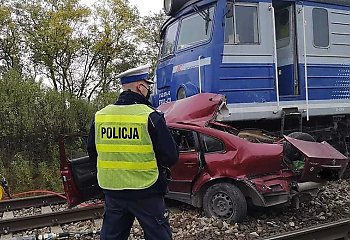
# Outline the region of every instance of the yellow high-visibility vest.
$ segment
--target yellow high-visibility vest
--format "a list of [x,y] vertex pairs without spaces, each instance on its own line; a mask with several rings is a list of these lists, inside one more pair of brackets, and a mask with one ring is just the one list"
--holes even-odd
[[95,115],[95,139],[98,156],[97,161],[97,177],[99,185],[103,189],[115,190],[134,189],[144,189],[149,187],[156,182],[158,175],[158,169],[154,151],[148,129],[148,117],[154,110],[147,106],[142,104],[135,104],[133,105],[109,105],[99,111]]

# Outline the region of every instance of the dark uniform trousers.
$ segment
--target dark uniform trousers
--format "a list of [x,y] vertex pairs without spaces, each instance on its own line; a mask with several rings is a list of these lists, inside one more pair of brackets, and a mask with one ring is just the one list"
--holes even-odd
[[143,199],[136,199],[134,200],[117,198],[105,195],[105,215],[103,219],[103,224],[100,235],[102,240],[127,240],[135,218],[136,217],[144,231],[145,240],[171,240],[172,238],[169,220],[168,212],[165,206],[164,199],[160,196],[156,196]]

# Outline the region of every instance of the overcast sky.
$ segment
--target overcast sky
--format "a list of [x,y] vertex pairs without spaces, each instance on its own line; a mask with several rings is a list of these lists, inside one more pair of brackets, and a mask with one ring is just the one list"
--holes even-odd
[[145,16],[146,15],[151,11],[152,12],[156,12],[156,13],[162,10],[164,0],[147,0],[149,1],[143,0],[129,0],[130,3],[138,8],[141,14],[141,15]]
[[[136,6],[140,12],[142,16],[146,16],[150,12],[158,13],[161,9],[162,10],[164,0],[129,0],[130,4]],[[81,0],[82,3],[87,5],[91,5],[98,0]]]

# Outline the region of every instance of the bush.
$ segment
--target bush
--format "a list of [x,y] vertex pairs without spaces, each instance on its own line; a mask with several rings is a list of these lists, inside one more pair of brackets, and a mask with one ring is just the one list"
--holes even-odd
[[[10,186],[14,192],[43,188],[53,190],[62,190],[62,186],[59,171],[59,138],[60,134],[80,133],[87,133],[89,129],[92,117],[97,109],[95,105],[83,99],[79,99],[67,93],[61,93],[43,88],[40,84],[31,79],[25,79],[18,73],[14,71],[10,71],[0,77],[0,128],[1,132],[0,145],[0,158],[2,166],[1,172],[8,181]],[[69,146],[66,147],[73,149],[75,145]]]

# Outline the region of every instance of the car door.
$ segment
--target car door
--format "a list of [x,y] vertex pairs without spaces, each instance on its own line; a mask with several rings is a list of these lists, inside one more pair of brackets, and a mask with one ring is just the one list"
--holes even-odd
[[206,170],[213,176],[220,176],[229,172],[228,169],[232,163],[232,159],[234,155],[235,155],[233,151],[226,151],[224,141],[217,136],[208,134],[201,133],[199,136],[201,146],[203,153],[203,158],[205,162],[206,166]]
[[170,198],[173,198],[180,200],[179,198],[185,198],[189,199],[191,194],[192,184],[200,169],[200,156],[198,150],[198,140],[197,133],[193,131],[188,130],[176,129],[170,129],[174,139],[179,148],[179,159],[177,163],[171,168],[171,179],[169,185],[169,194],[174,196]]
[[67,199],[67,203],[71,206],[79,204],[85,201],[102,197],[102,192],[97,183],[97,173],[96,162],[90,159],[86,151],[86,136],[78,135],[60,135],[60,171],[65,193]]

